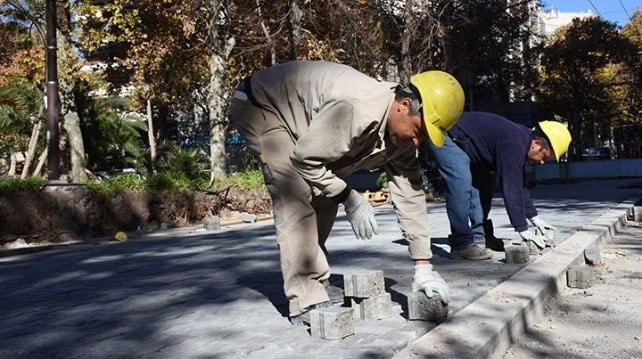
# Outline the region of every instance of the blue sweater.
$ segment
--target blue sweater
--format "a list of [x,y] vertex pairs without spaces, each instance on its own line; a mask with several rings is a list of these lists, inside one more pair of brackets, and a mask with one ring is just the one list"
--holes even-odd
[[[505,206],[510,222],[518,233],[528,229],[527,219],[537,215],[537,211],[534,206],[524,182],[526,160],[532,139],[531,130],[523,125],[517,124],[499,115],[481,112],[464,112],[453,128],[449,129],[449,135],[459,147],[466,152],[470,159],[472,165],[480,165],[497,172],[500,178]],[[492,191],[492,187],[486,190]]]

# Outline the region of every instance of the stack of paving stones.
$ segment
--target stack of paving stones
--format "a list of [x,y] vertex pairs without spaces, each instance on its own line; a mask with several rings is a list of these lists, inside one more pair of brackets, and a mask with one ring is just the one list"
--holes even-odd
[[[392,315],[392,303],[390,293],[385,291],[385,281],[383,271],[355,271],[344,275],[344,303],[350,302],[350,307],[344,306],[333,306],[322,308],[318,308],[310,312],[310,332],[313,337],[325,339],[341,339],[354,334],[353,319],[360,320],[378,320],[388,318]],[[439,322],[445,320],[448,314],[448,306],[442,302],[441,298],[437,293],[429,299],[424,292],[411,293],[408,303],[410,320],[423,320]]]
[[344,274],[344,297],[350,301],[350,307],[339,306],[333,306],[325,308],[319,308],[311,311],[311,336],[326,339],[340,339],[354,334],[353,319],[364,320],[377,320],[390,317],[392,307],[390,294],[385,292],[384,271],[359,271],[351,273]]
[[569,266],[566,273],[567,286],[571,288],[584,289],[592,287],[594,283],[598,271],[596,269],[602,265],[603,242],[599,241],[587,247],[584,251],[584,264],[574,265]]
[[349,299],[353,310],[353,319],[376,320],[390,317],[391,313],[391,297],[389,293],[385,292],[385,283],[383,271],[361,271],[344,274],[344,296]]

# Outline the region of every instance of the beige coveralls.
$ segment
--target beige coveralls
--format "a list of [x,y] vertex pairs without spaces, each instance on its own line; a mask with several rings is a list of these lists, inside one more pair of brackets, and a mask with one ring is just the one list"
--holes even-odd
[[432,258],[424,192],[420,186],[419,168],[414,146],[402,148],[392,144],[385,132],[387,115],[394,98],[395,83],[377,81],[347,66],[326,62],[306,62],[296,61],[265,69],[254,74],[235,92],[231,110],[231,118],[251,149],[262,155],[264,160],[263,173],[272,200],[285,292],[290,304],[290,316],[296,316],[312,305],[329,300],[324,287],[328,285],[330,273],[325,242],[332,228],[339,205],[332,199],[346,189],[346,183],[340,178],[361,169],[373,169],[385,167],[390,181],[391,197],[400,226],[409,242],[409,251],[412,259],[428,259]]

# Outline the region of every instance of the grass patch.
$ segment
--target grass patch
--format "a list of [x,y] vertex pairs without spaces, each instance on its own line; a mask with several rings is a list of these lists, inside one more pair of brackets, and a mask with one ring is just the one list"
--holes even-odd
[[20,191],[40,191],[45,182],[42,177],[28,177],[23,180],[15,179],[0,179],[0,195]]

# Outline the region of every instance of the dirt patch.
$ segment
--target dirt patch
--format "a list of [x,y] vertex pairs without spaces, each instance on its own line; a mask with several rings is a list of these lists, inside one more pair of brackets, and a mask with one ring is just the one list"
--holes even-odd
[[224,220],[239,212],[246,212],[258,215],[271,213],[271,201],[268,192],[262,189],[240,190],[232,188],[217,192],[169,191],[152,194],[142,191],[130,190],[109,194],[94,194],[82,186],[60,186],[58,187],[46,187],[40,192],[20,191],[3,195],[0,199],[0,245],[21,239],[26,244],[35,244],[44,242],[55,243],[87,239],[101,236],[112,235],[117,231],[149,230],[163,223],[178,227],[200,223],[207,216],[215,215]]

